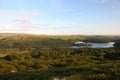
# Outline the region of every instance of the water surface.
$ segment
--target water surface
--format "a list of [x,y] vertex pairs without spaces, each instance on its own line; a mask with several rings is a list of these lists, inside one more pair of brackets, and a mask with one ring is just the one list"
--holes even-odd
[[[115,42],[109,42],[109,43],[87,43],[87,44],[91,44],[92,46],[89,46],[90,48],[110,48],[110,47],[114,47],[114,44]],[[85,46],[70,46],[68,48],[84,48]],[[82,42],[76,42],[76,43],[82,43]],[[83,43],[84,43],[84,42]]]

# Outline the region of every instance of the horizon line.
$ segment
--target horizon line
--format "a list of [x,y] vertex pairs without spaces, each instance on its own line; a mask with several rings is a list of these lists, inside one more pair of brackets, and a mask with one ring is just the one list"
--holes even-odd
[[20,32],[18,33],[12,32],[0,32],[0,34],[20,34],[33,35],[40,35],[53,36],[78,36],[76,35],[81,36],[79,35],[84,36],[120,36],[120,34],[46,34],[34,33],[24,33]]

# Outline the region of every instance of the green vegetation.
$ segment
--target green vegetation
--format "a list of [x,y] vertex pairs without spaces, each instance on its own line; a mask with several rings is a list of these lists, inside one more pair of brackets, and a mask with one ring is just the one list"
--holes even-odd
[[12,49],[21,50],[31,50],[35,49],[48,48],[64,47],[70,46],[75,44],[75,42],[79,41],[92,42],[97,43],[95,42],[101,43],[105,43],[111,41],[115,41],[119,39],[120,39],[120,37],[118,36],[87,36],[77,35],[73,36],[75,35],[67,36],[55,36],[39,35],[23,34],[0,34],[0,49],[5,49],[3,50],[7,49],[14,50]]
[[[31,50],[21,51],[1,51],[0,53],[2,54],[5,52],[6,56],[0,58],[0,79],[3,80],[8,80],[6,79],[13,80],[48,80],[53,77],[67,77],[67,80],[108,80],[119,80],[120,78],[120,67],[119,69],[120,63],[120,50],[112,49],[114,48],[102,49],[98,49],[85,48],[81,49],[45,49],[30,51]],[[8,52],[8,56],[7,54]]]
[[48,48],[60,47],[69,46],[73,44],[74,44],[75,41],[73,40],[68,40],[64,39],[60,36],[56,37],[57,36],[46,36],[32,35],[23,34],[19,34],[8,36],[9,35],[5,36],[5,34],[3,35],[1,35],[0,42],[0,48],[5,49],[18,49],[23,50],[28,49],[26,50],[33,49]]
[[88,36],[82,41],[86,42],[97,43],[106,43],[120,39],[120,37],[118,36]]
[[114,45],[114,46],[116,49],[120,49],[120,40],[117,40]]
[[[78,36],[80,35],[74,36],[47,36],[43,35],[41,36],[37,35],[17,34],[9,34],[11,35],[4,34],[0,34],[0,80],[49,80],[54,77],[61,78],[66,78],[66,80],[120,80],[120,53],[119,44],[117,40],[119,40],[120,38],[119,36],[111,37],[113,36]],[[79,49],[65,48],[61,48],[64,47],[74,45],[75,41],[76,43],[78,41],[101,42],[116,41],[115,45],[115,48],[83,48]]]

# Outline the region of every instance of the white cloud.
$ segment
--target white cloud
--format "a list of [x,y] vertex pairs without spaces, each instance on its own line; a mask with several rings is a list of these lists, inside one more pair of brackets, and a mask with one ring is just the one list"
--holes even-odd
[[16,15],[29,16],[42,16],[46,14],[44,14],[38,10],[0,10],[0,14],[8,14],[12,15],[10,14]]
[[30,19],[28,18],[16,18],[18,19],[14,19],[14,21],[22,23],[29,23],[30,21]]
[[9,14],[11,12],[8,10],[0,10],[0,14]]
[[22,11],[18,11],[18,14],[23,15],[25,15],[30,16],[28,15],[37,16],[43,16],[44,14],[37,10],[20,10]]

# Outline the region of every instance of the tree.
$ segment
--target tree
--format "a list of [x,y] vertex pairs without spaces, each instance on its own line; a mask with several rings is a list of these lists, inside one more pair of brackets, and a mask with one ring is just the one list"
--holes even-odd
[[117,40],[114,45],[114,46],[116,49],[120,49],[120,40]]

